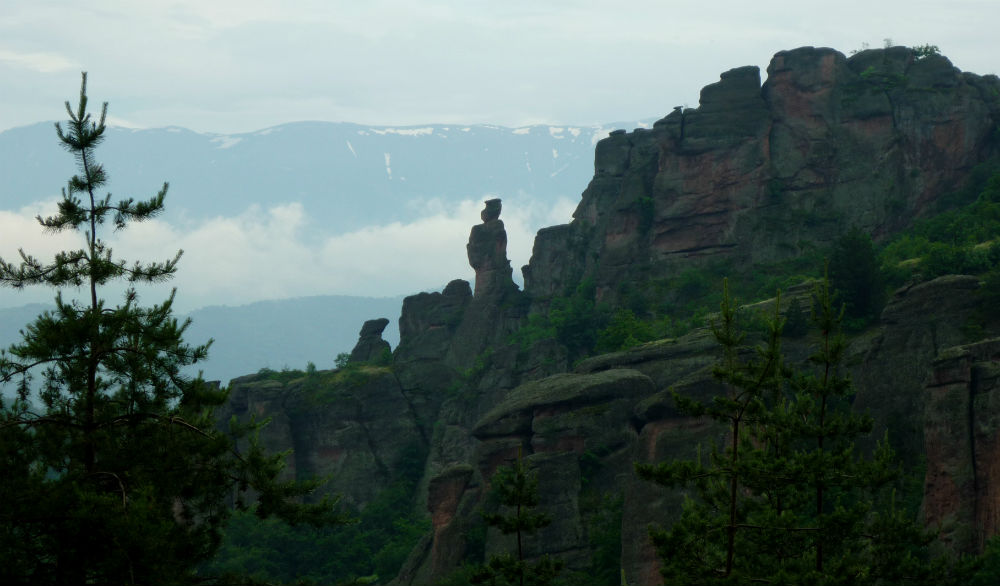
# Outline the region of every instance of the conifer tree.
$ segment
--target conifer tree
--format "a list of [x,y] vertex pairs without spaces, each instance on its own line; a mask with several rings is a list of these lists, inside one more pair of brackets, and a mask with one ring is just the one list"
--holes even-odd
[[855,328],[877,317],[882,310],[886,300],[885,281],[871,237],[856,227],[837,240],[831,252],[828,268],[829,277],[833,287],[844,302],[845,314]]
[[663,560],[662,572],[668,584],[725,584],[748,583],[788,584],[917,583],[957,579],[962,568],[943,559],[931,560],[927,548],[931,538],[908,513],[895,506],[892,483],[900,474],[895,455],[884,440],[870,456],[855,450],[855,441],[872,430],[871,418],[851,411],[852,386],[842,367],[846,343],[839,331],[843,310],[835,310],[828,280],[824,279],[814,289],[812,321],[817,334],[816,349],[803,370],[784,365],[780,348],[782,321],[777,298],[765,342],[752,350],[744,346],[735,306],[725,286],[720,321],[713,329],[724,355],[714,374],[729,391],[705,404],[674,394],[680,410],[694,416],[708,416],[728,425],[726,450],[713,448],[707,460],[665,462],[654,465],[636,465],[640,477],[668,487],[693,487],[693,495],[685,501],[680,519],[668,529],[651,529],[651,537]]
[[[0,545],[0,584],[174,584],[190,580],[197,565],[215,552],[234,496],[238,505],[252,488],[260,515],[278,514],[290,520],[320,523],[336,519],[329,502],[298,506],[293,500],[310,492],[316,485],[278,481],[283,457],[264,455],[253,440],[254,425],[233,428],[230,435],[218,431],[212,409],[224,403],[227,393],[182,370],[206,358],[209,344],[191,346],[182,339],[188,324],[172,317],[173,292],[163,303],[143,308],[133,285],[163,281],[175,272],[181,253],[163,262],[127,262],[114,256],[102,233],[110,226],[117,231],[161,213],[168,184],[150,199],[139,201],[98,195],[109,177],[93,153],[104,138],[107,103],[96,120],[88,111],[87,78],[83,73],[78,108],[65,104],[70,117],[66,127],[55,125],[60,142],[75,158],[80,172],[70,179],[54,216],[37,218],[46,231],[75,231],[84,237],[81,249],[59,253],[47,263],[21,250],[19,264],[0,259],[0,284],[16,288],[39,284],[56,288],[55,309],[42,314],[22,332],[23,340],[0,353],[0,383],[16,385],[16,396],[6,396],[0,404]],[[101,297],[104,286],[122,279],[130,285],[121,304],[111,306]],[[62,296],[77,290],[80,300]],[[238,452],[236,439],[248,438]]]
[[763,500],[751,495],[748,488],[759,484],[759,470],[770,454],[757,440],[767,414],[767,399],[780,392],[784,372],[780,347],[780,320],[769,321],[767,342],[754,350],[752,357],[746,357],[744,343],[746,335],[739,327],[737,302],[729,296],[728,282],[724,281],[724,292],[719,321],[712,326],[713,334],[723,350],[722,360],[713,370],[713,375],[727,386],[728,394],[715,396],[710,403],[704,404],[674,392],[674,398],[681,411],[693,416],[707,416],[727,426],[728,445],[721,451],[714,445],[706,460],[665,462],[658,465],[637,465],[637,471],[642,478],[670,487],[693,484],[700,499],[685,499],[681,519],[669,530],[651,530],[651,537],[660,552],[670,552],[661,570],[669,583],[713,583],[738,579],[746,572],[738,557],[751,543],[744,527],[764,505]]
[[525,561],[523,539],[551,523],[551,516],[534,510],[539,504],[537,475],[527,469],[523,461],[519,447],[517,460],[512,467],[499,466],[490,483],[496,492],[501,505],[508,508],[509,513],[484,513],[483,517],[488,526],[498,528],[503,535],[516,535],[516,557],[510,553],[495,555],[472,577],[473,583],[491,585],[544,586],[552,583],[562,567],[561,561],[552,559],[546,555],[533,564]]

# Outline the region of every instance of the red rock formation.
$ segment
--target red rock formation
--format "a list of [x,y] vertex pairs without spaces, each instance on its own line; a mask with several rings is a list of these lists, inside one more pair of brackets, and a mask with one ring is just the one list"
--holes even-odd
[[776,261],[797,254],[804,242],[825,246],[854,226],[879,238],[892,234],[928,212],[936,199],[961,185],[975,165],[996,152],[995,129],[1000,118],[1000,81],[994,76],[981,77],[961,72],[942,56],[918,57],[906,47],[861,52],[849,58],[831,49],[806,47],[776,54],[768,68],[768,79],[761,87],[759,69],[747,66],[723,73],[719,82],[703,88],[698,109],[676,109],[649,130],[619,131],[597,144],[594,175],[568,227],[539,234],[526,275],[526,292],[540,305],[588,276],[594,279],[600,300],[613,302],[619,282],[641,283],[711,259],[735,263]]
[[925,413],[925,436],[927,463],[923,509],[926,520],[932,527],[940,527],[942,540],[958,551],[981,554],[987,539],[1000,533],[1000,338],[947,349],[935,360],[931,379],[927,386],[928,395]]
[[431,515],[433,531],[433,539],[429,556],[429,569],[434,576],[444,576],[460,564],[464,553],[464,541],[460,527],[452,524],[473,472],[470,466],[456,466],[435,477],[429,484],[427,508]]

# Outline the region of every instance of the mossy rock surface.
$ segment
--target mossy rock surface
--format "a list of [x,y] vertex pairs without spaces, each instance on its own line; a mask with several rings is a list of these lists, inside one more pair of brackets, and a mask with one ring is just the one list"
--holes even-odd
[[529,419],[533,411],[540,408],[562,406],[570,409],[626,397],[637,398],[649,395],[655,390],[652,380],[638,371],[630,369],[616,369],[590,374],[563,373],[527,383],[516,388],[502,402],[480,419],[472,431],[479,438],[510,434],[504,421]]

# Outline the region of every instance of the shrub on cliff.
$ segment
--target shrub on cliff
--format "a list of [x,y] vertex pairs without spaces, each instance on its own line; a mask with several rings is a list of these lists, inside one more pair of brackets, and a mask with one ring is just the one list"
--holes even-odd
[[553,298],[549,310],[546,314],[534,314],[530,316],[527,323],[511,336],[510,341],[520,346],[522,350],[527,350],[540,340],[555,339],[565,347],[573,358],[579,358],[591,354],[598,342],[599,332],[608,320],[606,310],[595,305],[595,286],[593,280],[588,279],[581,282],[565,295]]
[[627,349],[645,342],[655,339],[654,327],[651,323],[639,320],[630,309],[619,309],[612,317],[608,326],[598,332],[596,350],[600,352],[610,352]]
[[829,261],[829,275],[831,284],[838,293],[845,306],[849,323],[861,325],[878,317],[886,301],[885,281],[873,243],[869,235],[855,228],[835,242]]
[[[892,285],[897,286],[911,278],[930,279],[947,274],[981,274],[1000,265],[1000,179],[1000,172],[979,179],[953,198],[962,201],[969,199],[963,192],[974,189],[973,201],[922,220],[887,244],[880,256],[880,262]],[[977,168],[977,175],[982,175],[994,167]]]

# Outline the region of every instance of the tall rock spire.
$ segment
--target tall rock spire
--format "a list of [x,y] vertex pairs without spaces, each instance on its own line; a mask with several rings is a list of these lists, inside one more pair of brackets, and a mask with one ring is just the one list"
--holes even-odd
[[469,261],[476,274],[474,295],[476,299],[499,297],[517,288],[512,279],[512,269],[506,253],[507,237],[503,221],[499,219],[501,208],[501,199],[486,200],[481,216],[483,223],[472,227],[467,248]]

